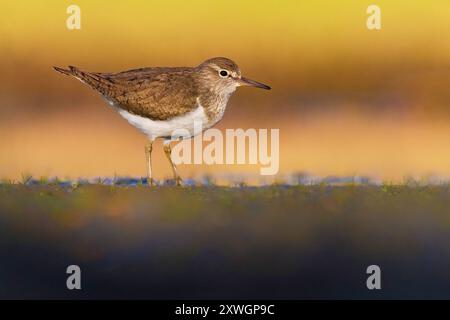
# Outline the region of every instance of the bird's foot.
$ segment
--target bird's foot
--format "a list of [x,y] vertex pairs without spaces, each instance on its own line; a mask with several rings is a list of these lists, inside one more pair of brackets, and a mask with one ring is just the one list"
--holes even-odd
[[174,177],[173,179],[169,179],[165,180],[165,181],[164,185],[169,186],[182,186],[183,184],[182,185],[183,180],[179,177]]
[[155,186],[155,182],[153,178],[148,178],[147,181],[147,185],[151,187]]

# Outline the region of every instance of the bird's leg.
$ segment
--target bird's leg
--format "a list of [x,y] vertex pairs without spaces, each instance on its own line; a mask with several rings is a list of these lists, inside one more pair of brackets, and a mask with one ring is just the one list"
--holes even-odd
[[155,185],[154,184],[154,181],[152,177],[152,173],[151,154],[152,150],[153,140],[151,141],[145,145],[145,150],[147,166],[147,184],[151,186]]
[[170,140],[165,140],[163,144],[164,151],[171,165],[173,172],[174,178],[176,182],[176,185],[179,186],[181,185],[182,180],[177,171],[177,169],[173,162],[171,158],[171,151]]

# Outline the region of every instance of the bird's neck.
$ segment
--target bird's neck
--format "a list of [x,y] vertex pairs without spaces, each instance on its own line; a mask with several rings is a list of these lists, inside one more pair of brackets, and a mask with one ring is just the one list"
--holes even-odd
[[232,92],[224,92],[208,91],[201,95],[199,101],[201,105],[204,109],[208,119],[211,125],[215,125],[214,124],[221,120],[225,111],[227,104]]

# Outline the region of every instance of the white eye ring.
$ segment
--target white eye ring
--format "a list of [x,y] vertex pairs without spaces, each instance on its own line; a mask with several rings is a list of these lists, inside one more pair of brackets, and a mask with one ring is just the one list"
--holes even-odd
[[220,77],[225,78],[229,76],[229,72],[226,70],[223,69],[219,71],[219,73]]

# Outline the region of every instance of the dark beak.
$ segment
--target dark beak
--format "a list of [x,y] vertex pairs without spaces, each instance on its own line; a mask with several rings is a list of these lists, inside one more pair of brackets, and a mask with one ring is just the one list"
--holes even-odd
[[241,86],[251,86],[264,89],[269,90],[272,88],[268,86],[259,82],[249,79],[248,79],[244,77],[239,78],[241,79],[237,79],[237,80]]

